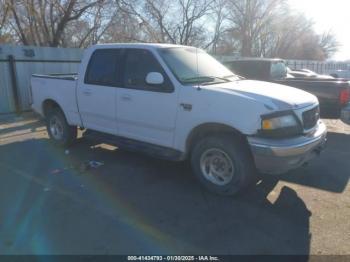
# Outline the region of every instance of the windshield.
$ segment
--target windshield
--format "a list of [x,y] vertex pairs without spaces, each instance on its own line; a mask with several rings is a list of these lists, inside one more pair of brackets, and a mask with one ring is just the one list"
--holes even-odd
[[276,79],[285,78],[287,74],[287,68],[284,62],[282,61],[278,61],[280,62],[273,62],[271,65],[271,70],[270,74],[272,79]]
[[227,82],[237,80],[239,78],[235,75],[228,69],[211,56],[204,51],[200,49],[191,47],[176,47],[172,48],[162,48],[158,50],[161,56],[170,69],[179,81],[184,84],[203,83],[210,83]]

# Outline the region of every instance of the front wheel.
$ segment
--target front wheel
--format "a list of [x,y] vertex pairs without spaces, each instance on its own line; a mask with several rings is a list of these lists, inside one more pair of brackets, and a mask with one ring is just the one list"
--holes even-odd
[[253,159],[247,147],[246,143],[239,138],[232,135],[223,134],[220,136],[214,136],[202,139],[197,143],[192,151],[191,160],[192,168],[197,178],[206,188],[215,193],[223,195],[234,195],[242,191],[242,190],[256,181],[256,172]]
[[73,126],[70,126],[67,122],[65,117],[63,113],[60,109],[56,108],[55,108],[48,113],[46,121],[47,129],[49,136],[54,143],[56,145],[62,147],[66,147],[72,144],[75,140],[77,136],[77,127]]

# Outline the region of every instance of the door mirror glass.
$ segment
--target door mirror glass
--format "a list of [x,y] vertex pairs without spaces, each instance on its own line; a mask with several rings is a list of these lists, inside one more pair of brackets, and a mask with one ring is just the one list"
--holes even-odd
[[164,83],[164,78],[162,74],[158,72],[151,72],[147,74],[146,79],[146,83],[150,85],[160,85]]

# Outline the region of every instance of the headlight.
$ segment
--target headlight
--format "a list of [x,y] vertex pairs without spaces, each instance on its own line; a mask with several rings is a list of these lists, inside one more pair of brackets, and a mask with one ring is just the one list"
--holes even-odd
[[271,137],[284,137],[295,136],[303,132],[300,124],[296,116],[292,113],[274,113],[274,114],[262,116],[260,135]]
[[297,126],[298,124],[294,116],[292,115],[286,115],[284,116],[276,117],[262,120],[262,130],[271,130],[275,129],[282,128]]

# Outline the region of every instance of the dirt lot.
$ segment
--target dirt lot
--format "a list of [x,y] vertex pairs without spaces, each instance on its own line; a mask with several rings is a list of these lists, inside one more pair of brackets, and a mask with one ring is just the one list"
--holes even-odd
[[[307,166],[277,178],[266,178],[254,189],[239,197],[220,197],[203,190],[196,181],[187,163],[175,163],[154,159],[138,154],[130,153],[105,145],[94,145],[82,139],[68,151],[50,146],[45,129],[40,121],[27,115],[23,117],[2,118],[0,125],[0,254],[196,254],[350,254],[350,190],[348,184],[350,173],[350,128],[337,121],[326,121],[329,127],[328,146],[322,155]],[[95,169],[83,170],[80,164],[90,160],[102,161],[104,165]]]

